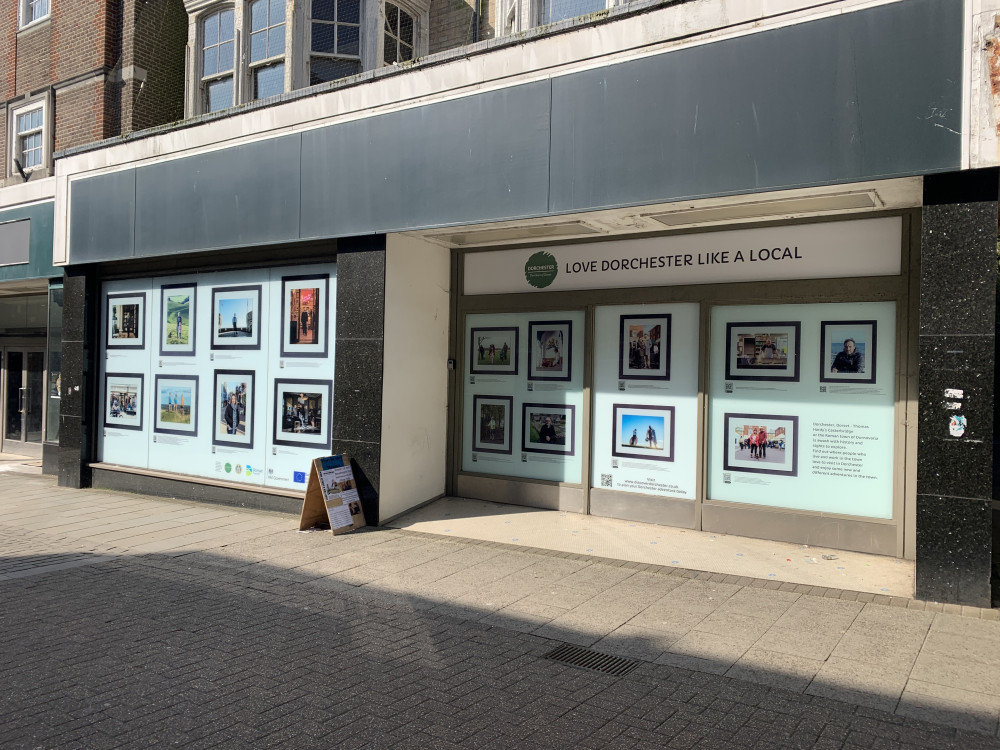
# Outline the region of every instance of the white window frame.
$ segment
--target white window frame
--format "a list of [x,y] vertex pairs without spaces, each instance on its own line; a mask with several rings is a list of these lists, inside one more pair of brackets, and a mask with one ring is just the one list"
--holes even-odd
[[[194,56],[197,95],[197,113],[208,113],[207,100],[208,83],[230,77],[233,82],[233,98],[228,107],[238,104],[240,45],[239,27],[237,23],[237,10],[233,3],[225,3],[212,5],[198,15],[196,21],[197,32]],[[228,71],[219,72],[206,76],[202,68],[205,39],[204,27],[207,19],[226,10],[233,10],[234,14],[233,28],[234,32],[233,45],[233,67]]]
[[[18,0],[18,28],[19,30],[31,27],[50,18],[51,14],[51,4],[56,0]],[[28,12],[31,6],[35,3],[41,2],[45,1],[45,12],[44,14],[30,20],[26,20],[29,14]]]
[[[369,0],[378,2],[378,11],[373,15],[375,24],[366,24],[366,33],[362,41],[363,45],[362,54],[365,70],[393,64],[384,62],[384,33],[386,21],[386,9],[385,0]],[[391,0],[393,4],[414,18],[414,60],[427,55],[429,47],[429,12],[430,0]]]
[[[49,95],[45,94],[9,107],[8,128],[10,148],[7,157],[7,167],[5,171],[8,176],[20,175],[14,163],[15,158],[21,163],[25,173],[29,174],[38,171],[45,172],[49,169],[51,156],[51,135],[52,131],[50,114]],[[42,127],[37,131],[41,136],[41,159],[39,164],[30,167],[24,164],[22,156],[21,142],[22,136],[17,130],[18,117],[41,109],[42,115]]]
[[[245,96],[242,101],[254,101],[254,75],[257,70],[278,64],[284,64],[283,76],[284,80],[282,93],[289,91],[291,50],[293,41],[291,30],[293,23],[293,8],[285,1],[285,15],[283,23],[285,40],[283,52],[278,55],[272,55],[257,61],[251,61],[252,32],[251,27],[252,17],[250,6],[256,0],[242,0],[243,12],[245,48],[244,53],[244,86]],[[265,26],[265,30],[273,29],[276,25]],[[262,0],[267,4],[269,10],[269,0]]]

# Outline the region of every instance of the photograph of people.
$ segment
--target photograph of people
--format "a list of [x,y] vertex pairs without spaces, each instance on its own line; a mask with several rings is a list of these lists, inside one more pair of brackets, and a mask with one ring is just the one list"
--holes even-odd
[[216,334],[218,338],[248,338],[253,336],[253,300],[249,296],[239,298],[223,298],[218,300],[217,325]]
[[170,345],[185,345],[189,343],[190,294],[166,296],[166,328],[167,332],[166,343]]
[[247,387],[246,382],[222,380],[219,397],[220,401],[220,421],[218,427],[220,435],[241,436],[246,436],[246,409]]
[[290,393],[286,392],[282,394],[283,410],[281,432],[286,433],[320,433],[322,424],[322,407],[323,393]]
[[289,344],[315,344],[319,333],[317,323],[319,311],[320,288],[304,287],[289,290],[289,308],[288,312]]
[[566,441],[566,419],[565,414],[548,414],[532,413],[530,417],[531,427],[530,442],[546,445],[564,445]]
[[660,370],[661,330],[661,324],[650,325],[632,324],[629,328],[629,358],[628,367],[629,371],[638,370]]
[[518,350],[519,329],[515,326],[507,327],[471,327],[470,332],[470,374],[501,374],[512,375],[518,373]]
[[562,330],[541,330],[536,332],[535,338],[538,356],[536,360],[536,369],[540,369],[555,372],[561,372],[563,368],[564,335]]
[[623,447],[634,449],[638,452],[645,450],[650,451],[662,451],[664,447],[659,438],[665,434],[665,417],[657,416],[623,413],[621,417],[621,434],[623,438],[621,445]]
[[[777,426],[770,430],[767,424],[754,425],[750,424],[738,424],[734,426],[735,434],[735,451],[733,457],[738,460],[746,460],[781,465],[786,464],[785,446],[786,428],[782,426]],[[772,450],[769,458],[768,449]]]
[[479,440],[480,444],[498,445],[503,446],[506,442],[506,406],[497,404],[480,404],[480,429]]
[[834,358],[831,368],[831,373],[865,373],[865,360],[863,352],[859,349],[856,341],[852,338],[847,338],[843,341],[841,351],[837,352]]

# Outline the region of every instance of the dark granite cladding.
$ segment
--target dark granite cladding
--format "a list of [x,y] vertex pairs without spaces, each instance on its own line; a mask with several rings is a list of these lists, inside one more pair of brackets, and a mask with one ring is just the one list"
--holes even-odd
[[80,487],[89,486],[89,471],[85,464],[90,460],[93,443],[92,435],[94,406],[99,396],[95,391],[96,384],[91,374],[96,345],[94,340],[97,330],[96,316],[100,313],[96,302],[98,285],[92,273],[69,268],[64,280],[62,379],[63,393],[60,408],[59,471],[59,486]]
[[241,484],[230,487],[203,484],[182,479],[177,480],[160,477],[152,477],[134,473],[94,468],[92,486],[96,488],[137,493],[138,494],[220,504],[257,510],[274,511],[298,515],[301,511],[302,499],[253,491],[249,485]]
[[369,238],[377,246],[369,251],[358,251],[356,242],[339,241],[337,258],[336,339],[373,339],[381,341],[384,333],[384,300],[385,266],[384,238]]
[[350,456],[366,521],[370,525],[378,525],[379,509],[378,502],[381,450],[380,444],[333,439],[332,454],[346,453]]
[[380,482],[385,266],[385,237],[373,236],[338,241],[336,311],[336,342],[332,437],[332,453],[348,453],[351,457],[367,522],[372,525],[379,523],[378,492]]
[[[992,540],[990,499],[993,491],[993,455],[994,369],[996,298],[997,197],[999,185],[996,169],[926,179],[922,220],[919,325],[919,377],[917,487],[916,589],[918,598],[989,607]],[[948,424],[955,413],[967,417],[967,430],[962,437],[951,437]],[[962,390],[962,398],[945,398],[945,389]],[[978,202],[960,203],[963,197],[979,198]]]
[[916,554],[917,558],[916,598],[923,600],[960,603],[971,606],[990,607],[990,563],[992,540],[990,499],[974,500],[924,495],[919,498],[917,514]]
[[920,335],[994,335],[997,222],[997,203],[976,203],[972,204],[924,206],[922,223]]

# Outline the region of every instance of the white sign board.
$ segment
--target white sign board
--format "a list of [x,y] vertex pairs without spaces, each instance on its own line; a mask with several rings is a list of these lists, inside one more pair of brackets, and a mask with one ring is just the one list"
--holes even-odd
[[760,281],[898,275],[901,270],[902,217],[882,218],[792,225],[547,247],[469,253],[465,255],[464,292],[469,295]]

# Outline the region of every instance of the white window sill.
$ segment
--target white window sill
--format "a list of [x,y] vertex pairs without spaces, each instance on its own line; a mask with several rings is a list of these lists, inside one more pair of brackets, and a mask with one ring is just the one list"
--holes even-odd
[[51,21],[51,13],[39,19],[37,19],[26,25],[19,27],[17,33],[27,32],[32,31],[46,24]]

